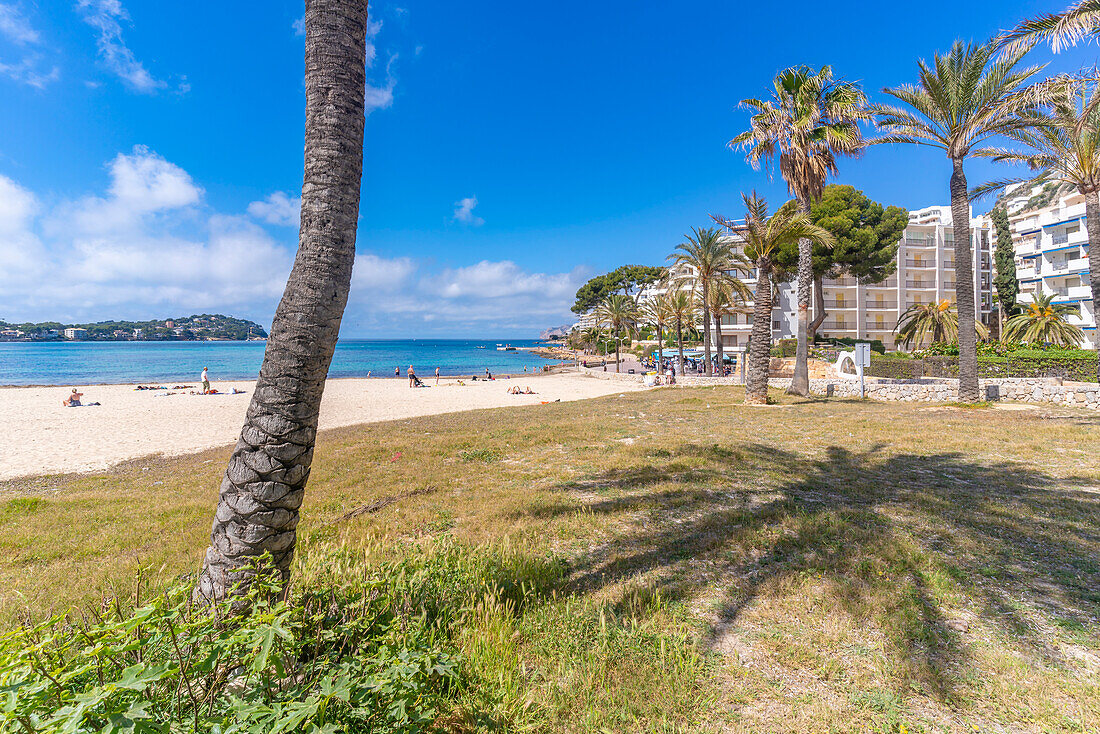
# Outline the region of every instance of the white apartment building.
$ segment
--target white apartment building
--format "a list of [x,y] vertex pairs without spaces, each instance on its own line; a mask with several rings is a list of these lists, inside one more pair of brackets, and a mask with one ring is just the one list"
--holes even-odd
[[65,328],[63,332],[66,339],[73,340],[79,340],[87,338],[87,330],[80,328],[69,327],[71,328]]
[[1074,189],[1054,196],[1049,204],[1033,210],[1026,209],[1027,200],[1041,190],[1037,188],[1028,190],[1018,189],[1009,192],[1008,211],[1014,246],[1017,276],[1020,288],[1018,301],[1023,304],[1033,302],[1033,296],[1038,293],[1054,297],[1052,302],[1074,305],[1079,313],[1068,320],[1082,329],[1085,336],[1082,348],[1098,348],[1097,322],[1092,299],[1085,215],[1084,197]]
[[[955,299],[954,238],[950,206],[932,206],[910,213],[910,221],[899,247],[896,272],[880,284],[860,285],[850,276],[824,280],[822,286],[826,317],[817,333],[824,338],[846,338],[880,340],[889,348],[896,347],[894,330],[901,316],[911,305]],[[993,300],[992,224],[988,217],[971,218],[971,235],[975,296],[975,317],[985,324],[989,324]],[[773,339],[794,338],[797,333],[797,290],[795,282],[780,285],[771,316]],[[748,342],[752,316],[724,317],[721,331],[724,346],[744,346]],[[741,276],[750,287],[755,288],[755,272],[748,277]],[[815,316],[811,300],[811,320]]]

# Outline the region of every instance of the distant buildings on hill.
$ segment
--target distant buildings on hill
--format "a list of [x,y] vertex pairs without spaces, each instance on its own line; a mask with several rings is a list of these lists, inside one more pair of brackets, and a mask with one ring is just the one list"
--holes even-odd
[[57,340],[76,341],[180,341],[264,340],[267,336],[266,330],[254,322],[218,314],[204,314],[181,318],[143,322],[110,321],[87,324],[66,325],[53,322],[14,324],[0,322],[0,341],[53,341]]

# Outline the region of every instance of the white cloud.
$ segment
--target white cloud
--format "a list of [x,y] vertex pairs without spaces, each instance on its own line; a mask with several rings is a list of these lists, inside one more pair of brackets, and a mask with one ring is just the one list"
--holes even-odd
[[86,197],[68,205],[63,206],[48,227],[83,234],[94,234],[134,229],[143,225],[150,215],[191,206],[199,203],[203,193],[186,171],[143,146],[135,146],[130,154],[118,154],[108,167],[111,181],[106,197]]
[[484,224],[484,219],[474,214],[473,211],[479,202],[476,196],[464,198],[455,203],[455,208],[453,218],[455,221],[474,226],[480,226]]
[[124,313],[155,315],[162,311],[215,309],[256,314],[270,313],[282,291],[293,260],[293,248],[278,242],[247,217],[205,212],[201,204],[202,191],[186,171],[146,148],[138,147],[128,154],[121,154],[109,163],[110,182],[103,195],[83,197],[42,214],[35,195],[10,179],[0,176],[0,271],[0,302],[6,304],[6,317],[35,319],[117,317]]
[[571,275],[566,273],[558,274],[527,273],[512,261],[487,261],[483,260],[473,265],[443,271],[440,275],[430,281],[428,286],[444,297],[449,299],[474,297],[492,299],[511,296],[534,295],[552,300],[573,295],[577,287]]
[[356,255],[353,273],[352,288],[354,292],[369,289],[366,295],[368,299],[379,291],[391,292],[408,288],[411,277],[417,272],[417,265],[411,258],[403,257],[388,259],[369,253]]
[[19,64],[8,64],[0,61],[0,73],[14,80],[39,89],[44,89],[49,82],[56,81],[60,76],[60,70],[59,66],[53,66],[48,72],[41,68],[41,56],[36,54],[26,56]]
[[300,221],[301,197],[292,197],[282,191],[276,191],[268,196],[265,200],[251,202],[247,208],[248,213],[254,217],[270,224],[289,226],[298,226]]
[[123,40],[121,21],[130,19],[120,0],[78,0],[78,6],[83,12],[84,21],[99,32],[97,43],[99,54],[107,68],[118,76],[132,89],[141,93],[153,93],[166,86],[164,82],[155,78],[135,56]]
[[292,26],[293,31],[296,36],[305,36],[305,22],[304,17],[300,17],[293,21]]
[[[40,89],[44,88],[51,82],[60,78],[60,68],[56,65],[44,64],[42,54],[35,52],[25,52],[19,62],[9,62],[0,60],[0,74],[20,83]],[[8,3],[0,3],[0,35],[18,46],[40,44],[40,35],[15,5]]]
[[[211,211],[202,189],[185,169],[142,146],[112,158],[107,167],[109,178],[102,190],[45,209],[33,191],[0,174],[0,301],[6,320],[93,320],[122,317],[149,318],[182,311],[219,311],[268,322],[283,290],[294,259],[296,241],[288,233],[268,232],[255,220],[283,216],[297,204],[289,195],[270,195],[245,215]],[[425,258],[360,252],[356,259],[345,323],[346,334],[406,335],[412,333],[511,335],[567,321],[574,293],[586,277],[586,272],[548,273],[527,270],[513,261],[484,261],[440,267]]]
[[37,43],[40,39],[39,34],[31,25],[27,19],[14,4],[6,3],[0,3],[0,34],[6,37],[13,42],[18,44]]

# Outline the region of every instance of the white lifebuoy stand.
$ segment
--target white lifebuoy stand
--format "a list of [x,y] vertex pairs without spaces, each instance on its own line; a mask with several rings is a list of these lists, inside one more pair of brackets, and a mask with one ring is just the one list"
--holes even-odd
[[854,361],[860,384],[860,391],[861,399],[865,397],[864,368],[871,366],[871,345],[868,343],[855,343],[855,356]]

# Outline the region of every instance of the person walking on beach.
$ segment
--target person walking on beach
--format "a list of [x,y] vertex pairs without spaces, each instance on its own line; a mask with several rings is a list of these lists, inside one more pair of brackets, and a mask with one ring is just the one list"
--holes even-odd
[[435,384],[437,385],[439,384],[440,372],[440,368],[437,366],[435,369]]
[[395,367],[395,371],[394,375],[396,379],[400,377],[400,369],[399,367]]
[[201,374],[202,390],[204,395],[209,394],[210,386],[209,378],[208,373],[208,369],[205,365]]
[[409,387],[415,387],[417,380],[413,366],[414,365],[409,365],[407,372],[407,375],[409,379]]

